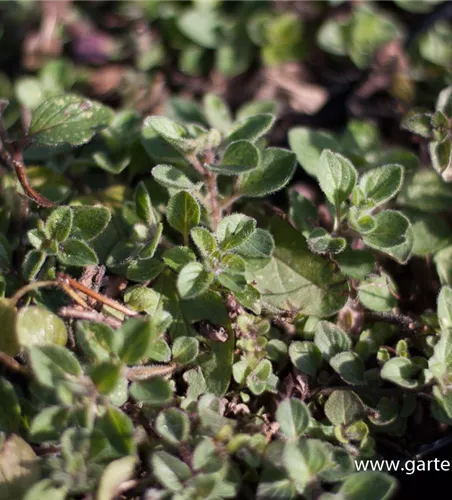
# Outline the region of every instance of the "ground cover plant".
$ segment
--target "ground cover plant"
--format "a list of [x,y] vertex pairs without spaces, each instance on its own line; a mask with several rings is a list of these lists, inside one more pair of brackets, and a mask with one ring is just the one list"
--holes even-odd
[[412,460],[434,443],[449,439],[452,422],[452,239],[450,230],[452,191],[452,101],[447,4],[397,1],[388,4],[336,2],[4,2],[0,8],[7,18],[1,36],[0,94],[0,498],[25,499],[218,499],[227,498],[351,500],[395,498],[404,492],[392,471],[357,470],[359,460]]

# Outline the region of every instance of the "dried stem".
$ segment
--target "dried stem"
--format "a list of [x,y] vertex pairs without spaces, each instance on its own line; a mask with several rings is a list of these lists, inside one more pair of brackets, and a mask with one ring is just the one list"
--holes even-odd
[[69,286],[83,293],[99,302],[104,304],[117,310],[127,316],[135,316],[139,314],[138,312],[132,310],[110,298],[106,296],[92,290],[84,285],[64,274],[60,273],[58,276],[58,282]]
[[0,362],[12,371],[19,373],[23,375],[29,376],[30,374],[29,370],[28,370],[12,357],[3,352],[0,351]]
[[78,309],[74,307],[62,307],[59,311],[59,316],[66,318],[85,320],[97,323],[105,324],[115,329],[121,328],[122,322],[116,318],[103,315],[103,314],[94,310],[84,310]]
[[127,378],[132,381],[137,380],[142,380],[158,376],[164,376],[172,374],[177,368],[177,364],[172,363],[168,365],[160,365],[138,366],[128,367],[125,374]]

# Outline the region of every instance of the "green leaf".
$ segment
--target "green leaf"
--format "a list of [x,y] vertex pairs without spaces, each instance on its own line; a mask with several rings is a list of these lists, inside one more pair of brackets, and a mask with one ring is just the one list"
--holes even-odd
[[121,494],[120,486],[132,477],[134,472],[136,461],[136,457],[132,456],[127,456],[110,462],[105,468],[100,479],[95,500],[111,500]]
[[202,264],[197,262],[191,262],[183,267],[178,276],[177,281],[177,289],[182,299],[189,299],[200,295],[208,289],[214,278],[214,274],[211,272],[206,270]]
[[[173,270],[173,271],[178,272],[188,263],[196,261],[196,255],[187,247],[181,246],[177,246],[169,249],[165,251],[162,257],[165,264]],[[193,230],[198,228],[194,228]]]
[[184,239],[188,240],[188,235],[191,229],[199,224],[200,220],[200,208],[198,203],[194,197],[185,191],[180,191],[171,198],[167,206],[167,218],[170,225],[172,227],[184,235]]
[[0,336],[0,350],[10,356],[15,356],[20,353],[21,348],[18,340],[16,331],[17,311],[12,301],[4,298],[0,298],[0,323],[2,326],[2,333]]
[[330,150],[324,150],[320,156],[319,167],[317,173],[318,180],[321,188],[328,200],[335,206],[339,205],[347,199],[355,187],[357,180],[357,172],[352,163],[347,159],[341,155]]
[[40,411],[33,419],[29,431],[29,435],[32,442],[37,443],[48,441],[57,441],[66,428],[67,426],[69,413],[66,407],[60,406],[49,406]]
[[264,268],[260,260],[256,260],[256,268],[247,271],[247,281],[256,281],[256,288],[262,293],[262,300],[276,307],[283,309],[296,309],[303,314],[317,316],[327,316],[335,313],[342,307],[346,300],[347,286],[343,275],[335,270],[334,266],[326,261],[320,256],[315,255],[308,249],[306,241],[302,235],[286,222],[276,217],[272,217],[270,225],[270,231],[274,238],[276,246],[271,260]]
[[364,498],[367,500],[387,500],[392,497],[397,487],[397,480],[386,473],[374,471],[361,471],[348,477],[341,486],[338,494],[342,497],[348,500],[361,500]]
[[203,102],[204,113],[210,126],[219,130],[220,132],[225,133],[231,128],[232,122],[231,113],[227,105],[221,97],[212,93],[208,93],[204,95]]
[[147,189],[144,183],[141,181],[136,185],[134,196],[136,215],[143,221],[149,225],[155,224],[156,222],[152,205],[151,198]]
[[79,377],[82,373],[82,369],[75,355],[70,351],[61,346],[51,345],[35,346],[30,347],[29,354],[32,369],[34,374],[39,382],[44,385],[50,387],[55,387],[58,382],[63,381],[69,377]]
[[411,229],[414,239],[412,247],[412,254],[416,256],[423,257],[435,253],[443,248],[451,242],[450,233],[450,229],[446,221],[434,214],[428,214],[412,210],[405,211],[411,223]]
[[452,368],[452,330],[447,329],[441,332],[440,340],[435,346],[433,356],[431,356],[428,362],[429,369],[436,378],[440,379],[451,372]]
[[325,132],[314,130],[304,127],[296,127],[289,130],[288,137],[290,148],[296,154],[298,162],[305,171],[316,178],[317,174],[321,153],[325,148],[333,151],[339,149],[339,142],[330,134]]
[[98,259],[96,254],[93,249],[88,246],[85,242],[76,239],[70,238],[61,243],[57,255],[59,262],[64,265],[69,266],[84,267],[90,265],[94,265],[98,264]]
[[432,134],[431,118],[431,114],[429,113],[410,112],[403,119],[401,123],[401,128],[408,130],[413,133],[419,135],[426,138],[430,138]]
[[366,172],[360,179],[359,186],[365,196],[366,200],[370,200],[377,206],[384,204],[395,196],[400,190],[402,186],[404,177],[403,172],[403,167],[399,165],[385,165]]
[[241,195],[253,197],[261,197],[282,189],[291,179],[296,167],[296,159],[295,154],[290,151],[280,148],[269,148],[261,152],[261,158],[258,167],[250,172],[242,174],[239,178],[238,190]]
[[339,237],[334,237],[329,234],[324,228],[319,227],[311,231],[307,239],[308,246],[311,251],[317,254],[325,254],[327,253],[338,254],[344,251],[346,247],[347,243],[345,238]]
[[73,214],[71,208],[66,206],[55,208],[47,219],[45,226],[45,231],[49,239],[53,239],[59,242],[66,240],[70,233],[73,221]]
[[282,457],[284,466],[289,476],[295,483],[298,493],[302,494],[305,489],[308,485],[316,476],[320,472],[324,469],[329,466],[330,460],[330,453],[325,443],[315,439],[306,439],[299,442],[295,441],[289,441],[285,444]]
[[112,329],[112,328],[104,324],[98,324],[85,321],[78,321],[76,325],[76,338],[78,346],[82,349],[84,354],[91,361],[107,361],[111,359],[111,354],[115,352],[115,340],[116,334]]
[[149,116],[144,123],[144,129],[153,129],[157,134],[183,154],[193,151],[198,144],[194,138],[189,136],[188,131],[185,127],[164,116]]
[[126,274],[127,278],[133,281],[140,282],[146,282],[154,279],[164,270],[164,265],[158,260],[154,258],[148,258],[144,259],[140,259],[132,261],[128,266]]
[[126,321],[116,333],[115,341],[117,346],[117,351],[121,360],[125,363],[131,365],[138,363],[146,354],[152,341],[156,338],[156,333],[152,327],[152,323],[150,319],[146,320],[135,318],[131,318]]
[[256,229],[256,222],[253,218],[240,214],[233,214],[222,219],[216,230],[216,237],[220,246],[223,251],[231,250],[244,243],[252,236]]
[[33,281],[41,269],[46,259],[46,254],[39,250],[30,250],[26,255],[24,261],[22,265],[22,273],[24,278],[28,281]]
[[2,377],[0,377],[0,396],[2,403],[0,410],[0,432],[7,434],[18,432],[21,424],[21,408],[13,386],[9,381]]
[[134,438],[134,424],[127,415],[118,408],[109,405],[102,416],[96,420],[96,428],[102,432],[116,452],[121,456],[128,455],[134,455],[136,452],[136,444]]
[[158,165],[152,169],[152,175],[157,183],[167,188],[190,191],[197,189],[199,185],[194,184],[186,175],[176,168],[170,165]]
[[73,206],[72,208],[74,216],[71,236],[77,239],[89,241],[97,237],[105,230],[111,219],[111,213],[107,207],[99,205],[93,206]]
[[179,446],[181,442],[188,441],[190,430],[190,420],[186,413],[176,408],[167,408],[158,414],[155,424],[155,428],[157,432],[164,440],[173,445]]
[[313,225],[317,222],[318,216],[318,211],[314,204],[307,198],[297,191],[291,190],[289,193],[290,209],[289,214],[298,230],[307,238],[313,227]]
[[317,346],[313,342],[305,341],[295,341],[290,344],[289,349],[289,356],[292,362],[297,369],[308,375],[315,376],[322,362],[322,355]]
[[115,390],[118,384],[120,376],[120,367],[116,364],[109,362],[103,362],[94,365],[89,369],[88,373],[91,379],[95,385],[100,394],[109,394]]
[[257,364],[246,378],[246,383],[249,389],[253,394],[258,395],[262,394],[268,387],[268,382],[272,374],[272,366],[271,362],[267,359],[263,359]]
[[22,347],[30,347],[34,345],[40,346],[47,344],[53,344],[62,346],[66,345],[68,336],[65,324],[61,319],[46,308],[34,306],[30,306],[21,308],[17,316],[16,331],[19,342]]
[[235,252],[245,257],[252,258],[269,258],[272,256],[275,246],[274,240],[270,232],[259,228],[257,228],[246,241],[235,248]]
[[334,356],[342,352],[350,350],[352,346],[351,340],[343,330],[334,324],[327,321],[320,321],[316,326],[314,340],[315,344],[320,351],[323,357],[326,361],[330,361]]
[[382,249],[402,244],[406,239],[406,232],[410,226],[410,222],[406,216],[399,212],[391,210],[385,210],[375,215],[373,219],[374,221],[374,228],[370,231],[362,235],[365,244],[373,248]]
[[63,144],[78,145],[88,142],[96,132],[109,125],[114,116],[113,111],[97,102],[71,94],[66,94],[62,96],[51,97],[38,107],[33,114],[28,133],[33,140],[45,146],[58,146]]
[[452,288],[445,286],[441,288],[441,290],[439,294],[437,304],[438,318],[441,328],[444,329],[452,328]]
[[240,140],[229,144],[222,159],[218,165],[214,165],[206,164],[206,168],[218,174],[225,175],[237,175],[254,170],[259,166],[260,154],[258,148],[250,142],[246,140]]
[[192,475],[189,467],[184,462],[165,451],[161,450],[153,453],[151,459],[152,470],[159,483],[166,488],[174,492],[183,490],[184,486],[183,483],[189,479]]
[[197,357],[199,352],[199,344],[198,340],[192,337],[181,336],[176,339],[172,347],[173,360],[177,363],[183,365],[192,363]]
[[393,284],[388,275],[384,275],[380,276],[370,276],[359,285],[358,297],[363,305],[371,310],[380,311],[389,311],[397,305],[397,300],[392,292],[395,292]]
[[370,252],[363,250],[358,250],[347,248],[345,250],[335,257],[341,271],[346,275],[354,279],[363,280],[374,270],[375,262],[374,256]]
[[276,414],[276,419],[280,425],[280,429],[288,439],[296,439],[303,435],[309,424],[310,418],[311,418],[310,413],[306,405],[298,399],[291,398],[282,401],[279,405]]
[[335,371],[339,374],[344,381],[352,385],[366,385],[366,381],[364,377],[365,367],[364,363],[357,353],[347,351],[349,352],[342,352],[337,354],[330,359],[330,364]]
[[275,117],[270,114],[259,114],[257,115],[249,116],[235,123],[230,133],[226,139],[227,144],[241,140],[246,140],[254,142],[264,135],[270,130],[274,123]]
[[39,500],[45,498],[48,500],[66,500],[68,494],[68,490],[67,486],[63,485],[55,485],[51,479],[44,479],[33,484],[31,488],[27,490],[26,495],[22,498],[25,500]]
[[135,382],[130,386],[130,394],[135,400],[139,402],[157,406],[162,406],[170,402],[173,397],[173,390],[170,383],[162,377],[158,376],[149,379]]
[[206,257],[213,256],[218,250],[218,246],[215,238],[211,232],[207,229],[202,227],[194,227],[190,233],[191,237],[202,257]]
[[441,142],[433,141],[429,143],[429,151],[432,164],[433,168],[440,174],[444,181],[449,182],[452,180],[452,145],[450,140],[447,139]]
[[216,9],[209,7],[203,8],[202,4],[193,8],[189,8],[182,13],[177,19],[177,25],[183,34],[200,46],[211,49],[216,48],[220,40],[220,27],[221,19]]
[[381,378],[400,386],[409,389],[413,389],[419,386],[420,382],[412,377],[417,371],[416,367],[411,360],[403,357],[397,357],[389,360],[383,366],[380,373]]
[[327,417],[333,425],[348,425],[360,419],[364,413],[364,408],[363,404],[357,395],[353,391],[335,390],[331,394],[325,404],[324,410]]

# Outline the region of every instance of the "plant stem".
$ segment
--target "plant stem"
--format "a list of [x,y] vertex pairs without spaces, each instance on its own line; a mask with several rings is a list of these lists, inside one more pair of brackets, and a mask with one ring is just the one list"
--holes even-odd
[[172,363],[168,365],[160,365],[138,366],[128,367],[126,370],[126,375],[127,379],[132,381],[137,380],[143,380],[157,376],[164,376],[172,374],[178,367],[176,363]]
[[64,318],[68,318],[85,320],[97,323],[102,323],[107,325],[115,329],[121,328],[122,323],[120,320],[113,317],[107,316],[97,311],[93,310],[84,310],[78,309],[74,307],[62,307],[59,311],[59,315]]
[[29,376],[30,374],[29,370],[28,370],[12,357],[3,352],[0,351],[0,363],[1,363],[7,367],[12,371],[14,371],[23,375]]
[[333,233],[335,236],[339,234],[340,225],[341,221],[341,213],[340,209],[341,207],[339,203],[336,203],[335,206],[335,213],[334,222]]
[[46,287],[59,287],[59,282],[52,280],[48,280],[44,281],[37,281],[29,284],[19,289],[10,299],[10,300],[14,305],[24,296],[31,291],[41,288]]

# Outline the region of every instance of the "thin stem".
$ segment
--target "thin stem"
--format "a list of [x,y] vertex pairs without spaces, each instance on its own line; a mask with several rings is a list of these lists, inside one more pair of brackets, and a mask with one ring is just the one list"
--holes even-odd
[[138,312],[132,310],[110,298],[106,296],[92,290],[84,285],[64,274],[60,273],[58,276],[58,282],[68,285],[73,288],[106,305],[121,312],[127,316],[135,316],[139,314]]
[[335,213],[334,222],[333,233],[334,235],[338,235],[340,227],[341,221],[341,209],[340,211],[341,205],[338,203],[336,203],[335,206]]
[[37,281],[29,284],[19,289],[10,299],[10,300],[14,305],[24,296],[31,291],[41,288],[46,287],[59,287],[59,282],[52,280],[48,280],[44,281]]
[[218,202],[218,189],[216,175],[212,172],[207,173],[207,185],[209,192],[209,196],[211,208],[211,212],[214,229],[216,228],[221,220],[222,215],[222,211],[220,206]]
[[17,361],[12,357],[3,352],[0,351],[0,362],[12,371],[14,371],[23,375],[29,376],[30,372]]
[[78,319],[90,321],[92,322],[105,324],[115,329],[121,328],[122,322],[116,318],[104,315],[98,311],[92,310],[83,310],[72,307],[62,307],[59,311],[59,315],[64,318]]
[[142,380],[150,378],[157,376],[164,376],[172,374],[178,367],[175,363],[172,363],[168,365],[157,365],[141,366],[127,367],[125,374],[128,380],[134,381],[135,380]]

